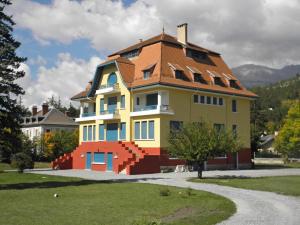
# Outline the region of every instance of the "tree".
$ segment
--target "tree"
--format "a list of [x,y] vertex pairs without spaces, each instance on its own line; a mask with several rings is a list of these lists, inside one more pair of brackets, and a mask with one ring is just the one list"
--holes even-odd
[[24,71],[19,69],[20,65],[27,59],[16,55],[16,51],[20,44],[19,42],[14,39],[12,35],[14,23],[11,16],[6,15],[4,12],[5,7],[11,4],[9,0],[0,0],[0,161],[10,162],[11,155],[19,151],[21,146],[20,132],[20,124],[22,117],[23,111],[21,106],[17,104],[17,97],[24,94],[23,89],[15,81],[25,75]]
[[34,163],[31,157],[27,154],[23,152],[19,152],[19,153],[14,154],[11,161],[12,167],[17,168],[18,170],[18,172],[23,173],[24,169],[30,169],[34,168]]
[[50,106],[55,108],[59,110],[64,113],[68,112],[67,113],[69,117],[78,117],[80,113],[80,110],[77,108],[76,108],[70,103],[68,108],[62,105],[60,98],[59,96],[57,100],[52,94],[51,98],[48,98],[47,102],[49,105]]
[[197,163],[198,167],[198,177],[202,179],[202,174],[204,162],[211,158],[227,153],[234,153],[240,150],[241,146],[238,137],[231,131],[227,131],[224,129],[219,129],[215,128],[209,124],[203,122],[201,123],[187,123],[182,126],[179,130],[171,132],[169,138],[169,146],[168,150],[171,156],[174,156],[189,161],[187,162]]
[[72,152],[78,145],[78,138],[79,132],[78,134],[78,129],[73,130],[75,131],[68,131],[62,130],[53,132],[45,133],[42,139],[43,153],[45,158],[49,160],[53,160],[66,153]]
[[299,157],[300,155],[300,102],[296,101],[290,108],[287,115],[283,126],[275,140],[275,148],[285,159],[286,162],[288,158],[290,156],[295,156]]

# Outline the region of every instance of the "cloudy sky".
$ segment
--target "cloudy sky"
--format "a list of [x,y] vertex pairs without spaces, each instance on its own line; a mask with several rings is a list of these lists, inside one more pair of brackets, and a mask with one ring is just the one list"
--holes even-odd
[[69,104],[69,98],[84,88],[87,81],[92,78],[97,64],[104,60],[108,54],[137,42],[140,38],[145,39],[160,34],[164,25],[165,32],[172,35],[176,35],[176,25],[187,22],[189,27],[189,41],[221,53],[230,67],[234,67],[246,63],[252,63],[279,68],[289,64],[300,64],[300,0],[251,0],[247,1],[235,0],[116,0],[77,0],[12,0],[13,4],[6,9],[8,14],[12,15],[17,24],[14,31],[15,38],[23,44],[18,51],[19,55],[28,57],[28,61],[21,67],[26,71],[26,77],[20,81],[26,92],[24,103],[28,106],[39,104],[52,95],[59,96],[65,104]]

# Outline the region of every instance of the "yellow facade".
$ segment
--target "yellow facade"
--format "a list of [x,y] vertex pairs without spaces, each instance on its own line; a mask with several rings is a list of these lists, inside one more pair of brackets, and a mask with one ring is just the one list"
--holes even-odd
[[[99,124],[104,124],[104,133],[106,134],[106,128],[109,123],[118,123],[118,135],[120,132],[120,123],[126,123],[126,137],[123,141],[134,141],[141,147],[166,147],[168,144],[168,137],[170,129],[170,121],[180,121],[184,122],[205,120],[213,124],[223,124],[227,129],[231,129],[233,124],[237,126],[237,133],[240,137],[245,148],[250,148],[250,99],[245,97],[241,97],[221,94],[197,91],[180,88],[164,86],[156,86],[132,90],[127,88],[116,66],[110,65],[104,68],[98,89],[106,85],[109,75],[114,72],[117,76],[118,91],[111,93],[97,94],[95,98],[89,100],[85,99],[81,103],[88,102],[91,104],[95,103],[95,117],[91,120],[88,119],[80,121],[80,143],[83,142],[83,126],[95,125],[95,141],[99,141]],[[155,113],[148,115],[141,110],[139,115],[132,115],[137,95],[142,95],[146,93],[155,93],[162,92],[164,96],[164,101],[168,102],[168,111],[173,113]],[[108,98],[112,96],[117,96],[117,104],[118,118],[104,119],[99,119],[100,113],[100,99],[104,99],[104,110],[107,109]],[[138,140],[135,139],[135,122],[142,122],[147,120],[147,129],[150,129],[149,121],[154,121],[154,138],[149,138],[145,139],[141,138]],[[221,98],[223,99],[223,105],[204,104],[194,103],[194,95],[200,95]],[[231,105],[234,98],[237,102],[237,112],[232,112],[232,107]],[[125,96],[125,108],[121,110],[121,99],[122,94]],[[106,141],[105,136],[103,141]]]

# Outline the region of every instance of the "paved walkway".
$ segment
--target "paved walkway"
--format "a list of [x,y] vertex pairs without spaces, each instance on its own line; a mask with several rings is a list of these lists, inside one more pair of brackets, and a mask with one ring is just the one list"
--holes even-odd
[[[207,191],[224,196],[232,200],[237,205],[237,212],[227,220],[219,224],[226,225],[296,225],[300,224],[300,197],[295,197],[285,196],[269,192],[258,191],[235,188],[210,184],[204,184],[187,182],[186,179],[190,177],[195,177],[197,173],[173,173],[159,174],[137,175],[129,176],[121,174],[117,175],[110,173],[81,170],[64,170],[50,171],[30,171],[34,173],[54,175],[65,176],[78,177],[86,179],[101,180],[108,180],[129,181],[149,183],[164,185],[168,185],[180,187],[190,187],[194,189]],[[273,169],[271,170],[243,170],[221,171],[206,171],[202,174],[206,177],[231,176],[256,177],[269,176],[300,175],[300,169]]]

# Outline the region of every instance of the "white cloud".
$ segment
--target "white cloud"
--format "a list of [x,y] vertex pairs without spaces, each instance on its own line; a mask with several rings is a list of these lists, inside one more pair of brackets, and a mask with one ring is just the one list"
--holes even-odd
[[28,64],[30,65],[45,66],[47,64],[47,60],[43,57],[39,55],[35,58],[31,58],[28,60]]
[[20,0],[15,0],[10,9],[19,27],[30,29],[36,39],[44,44],[54,40],[63,43],[69,43],[77,39],[85,38],[91,41],[92,46],[99,51],[107,50],[112,51],[120,49],[137,42],[139,38],[145,38],[157,35],[161,30],[164,23],[167,33],[176,34],[176,25],[187,21],[190,27],[189,38],[193,42],[216,51],[221,52],[231,67],[243,63],[248,62],[278,66],[290,63],[299,63],[300,53],[299,37],[300,33],[300,0],[253,0],[249,1],[231,0],[203,0],[199,1],[193,0],[138,0],[126,8],[121,1],[97,0],[70,1],[66,0],[55,0],[49,5],[41,4],[36,2]]
[[18,82],[24,89],[26,93],[23,97],[23,101],[24,105],[28,106],[35,105],[33,104],[39,105],[53,95],[56,96],[60,96],[63,104],[68,104],[71,97],[84,89],[88,81],[92,79],[97,65],[101,63],[101,59],[97,57],[91,57],[89,61],[85,61],[81,59],[73,59],[69,53],[62,53],[58,55],[57,61],[55,66],[51,68],[47,68],[43,66],[40,66],[37,74],[37,78],[33,80],[29,66],[26,64],[22,64],[21,69],[23,69],[26,73],[25,77],[21,78]]

